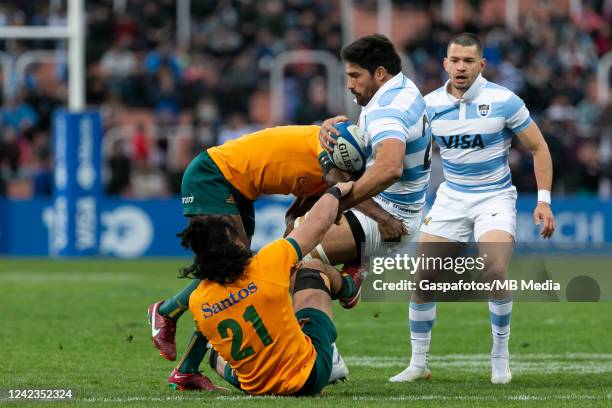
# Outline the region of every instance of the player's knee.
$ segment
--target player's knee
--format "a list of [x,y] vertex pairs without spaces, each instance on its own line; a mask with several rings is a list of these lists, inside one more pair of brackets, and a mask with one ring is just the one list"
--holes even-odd
[[319,259],[315,258],[312,259],[302,263],[301,268],[314,269],[320,271],[321,271],[325,268],[325,264]]
[[485,280],[489,281],[500,280],[505,280],[507,274],[505,265],[498,263],[500,264],[494,263],[490,263],[492,264],[487,265],[483,271],[483,275]]
[[[324,266],[322,262],[318,260],[312,260],[303,265],[296,273],[295,282],[293,288],[293,294],[306,289],[312,289],[321,290],[328,294],[331,298],[330,282],[329,279],[322,271]],[[315,266],[321,266],[318,268]]]

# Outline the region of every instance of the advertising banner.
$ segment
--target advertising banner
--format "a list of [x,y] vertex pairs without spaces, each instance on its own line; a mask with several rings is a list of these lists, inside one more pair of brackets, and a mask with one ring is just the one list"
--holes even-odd
[[53,256],[84,256],[97,254],[99,243],[99,203],[102,192],[101,170],[101,141],[102,131],[100,113],[95,111],[73,112],[58,109],[53,116],[53,151],[55,167],[54,174],[53,214],[51,229],[51,238],[49,244],[49,254]]
[[[126,258],[136,258],[144,256],[189,256],[181,247],[176,234],[186,226],[187,219],[182,216],[180,197],[161,200],[128,200],[104,197],[98,198],[90,208],[81,204],[88,211],[98,210],[99,217],[85,213],[75,205],[72,212],[62,210],[62,198],[59,205],[58,198],[22,201],[0,200],[0,208],[5,215],[0,221],[0,253],[21,256],[35,255],[42,256],[65,254],[85,256],[92,255]],[[612,205],[607,201],[583,198],[579,199],[557,198],[553,206],[557,222],[557,229],[551,240],[544,240],[539,237],[532,215],[535,197],[523,197],[517,201],[517,253],[535,246],[542,251],[562,253],[568,251],[592,251],[598,248],[605,252],[612,242]],[[256,228],[251,247],[256,251],[267,243],[282,236],[285,229],[284,220],[285,212],[291,201],[290,197],[270,196],[261,198],[255,203],[256,213]],[[79,227],[79,216],[84,224]]]

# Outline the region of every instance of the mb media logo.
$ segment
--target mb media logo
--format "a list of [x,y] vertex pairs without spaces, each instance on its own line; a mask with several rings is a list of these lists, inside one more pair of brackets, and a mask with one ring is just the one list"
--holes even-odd
[[187,197],[182,197],[182,204],[192,204],[194,202],[194,198],[193,196],[189,196]]

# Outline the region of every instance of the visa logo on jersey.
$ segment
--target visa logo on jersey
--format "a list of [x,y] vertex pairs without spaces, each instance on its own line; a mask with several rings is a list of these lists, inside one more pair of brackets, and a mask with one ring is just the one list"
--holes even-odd
[[480,134],[474,135],[462,135],[446,136],[448,137],[440,136],[436,139],[441,141],[444,147],[449,148],[471,149],[476,148],[485,148],[482,138]]

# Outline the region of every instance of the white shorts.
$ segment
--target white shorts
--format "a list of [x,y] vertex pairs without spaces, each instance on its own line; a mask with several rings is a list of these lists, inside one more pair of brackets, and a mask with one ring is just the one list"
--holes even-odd
[[421,228],[421,232],[460,242],[469,242],[473,234],[476,243],[486,231],[497,230],[507,231],[515,238],[516,226],[516,204],[517,192],[514,186],[506,190],[483,193],[466,193],[453,190],[443,182],[438,189],[435,201],[430,211],[424,219]]
[[364,247],[361,253],[362,257],[378,256],[382,256],[398,250],[417,237],[422,217],[422,210],[414,211],[391,203],[377,196],[373,198],[375,202],[392,215],[403,223],[408,232],[408,235],[403,236],[401,241],[395,243],[383,241],[381,237],[377,222],[360,211],[356,209],[349,210],[354,214],[362,228],[365,236],[365,240]]

